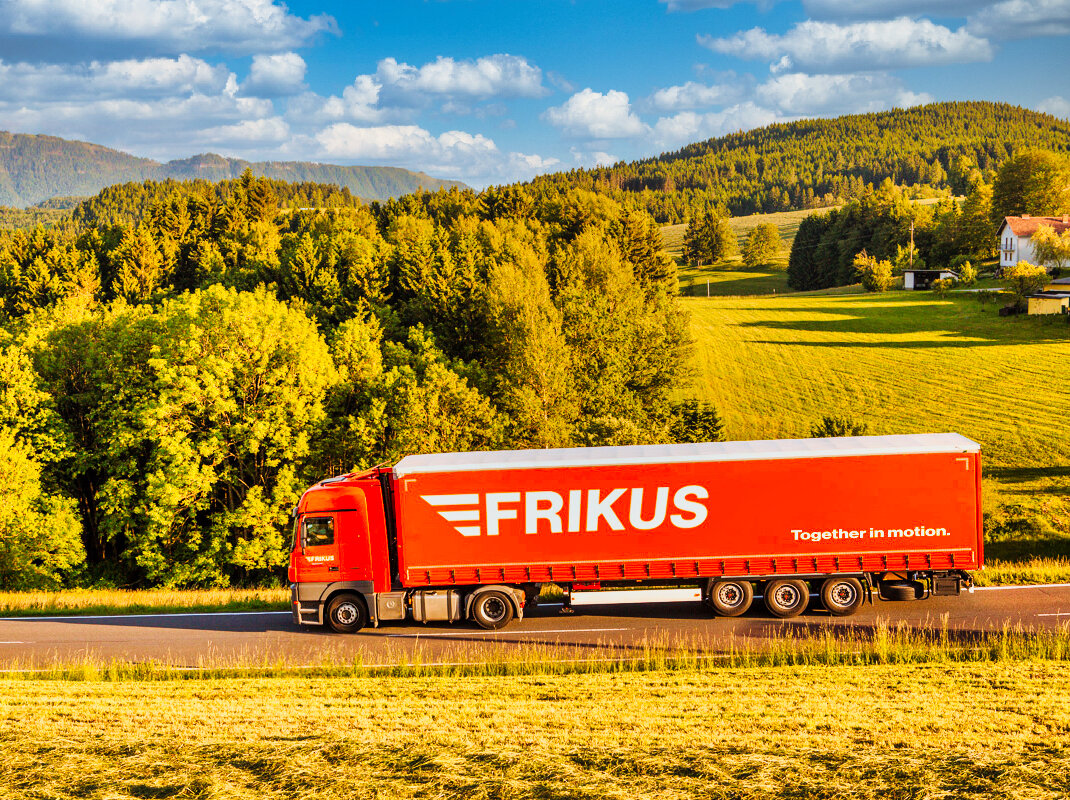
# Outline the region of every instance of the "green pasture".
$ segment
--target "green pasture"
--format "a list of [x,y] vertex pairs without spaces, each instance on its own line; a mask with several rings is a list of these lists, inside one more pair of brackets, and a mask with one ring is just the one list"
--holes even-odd
[[[1057,531],[1068,527],[1063,501],[1070,495],[1070,440],[1066,420],[1070,407],[1070,328],[1065,317],[998,317],[995,302],[982,307],[975,295],[953,293],[943,300],[930,292],[895,291],[879,294],[816,294],[777,296],[682,298],[690,313],[695,341],[693,384],[679,392],[712,402],[722,411],[730,439],[763,439],[807,437],[812,424],[826,414],[845,415],[865,421],[871,434],[954,431],[980,442],[984,458],[986,509],[994,509],[1000,503],[1027,503],[1051,507],[1050,516]],[[1068,554],[1070,548],[1061,547],[1038,554]],[[1028,553],[996,552],[991,555],[1022,556]]]

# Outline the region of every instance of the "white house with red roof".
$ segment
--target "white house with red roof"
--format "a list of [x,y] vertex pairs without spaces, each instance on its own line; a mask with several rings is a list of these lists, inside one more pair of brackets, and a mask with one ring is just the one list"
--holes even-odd
[[999,264],[1000,268],[1016,265],[1020,260],[1036,265],[1037,261],[1031,240],[1032,235],[1043,225],[1053,228],[1058,234],[1070,228],[1070,216],[1054,217],[1035,217],[1028,215],[1005,217],[998,230],[1000,257]]

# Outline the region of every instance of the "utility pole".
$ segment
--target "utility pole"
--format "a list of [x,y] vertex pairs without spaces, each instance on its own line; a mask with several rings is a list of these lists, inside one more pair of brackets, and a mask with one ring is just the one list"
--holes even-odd
[[914,238],[914,223],[912,219],[910,227],[910,245],[909,249],[910,257],[910,268],[914,267],[913,266]]

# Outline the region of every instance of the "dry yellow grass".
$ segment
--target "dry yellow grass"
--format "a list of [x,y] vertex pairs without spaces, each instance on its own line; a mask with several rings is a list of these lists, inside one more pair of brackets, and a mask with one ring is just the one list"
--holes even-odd
[[413,797],[540,798],[918,798],[971,797],[1055,799],[1070,794],[1070,665],[1046,662],[762,668],[524,677],[313,678],[97,683],[54,681],[0,682],[0,790],[5,798],[408,798]]
[[36,591],[26,592],[0,592],[0,616],[43,616],[77,614],[138,613],[161,613],[193,610],[202,611],[229,611],[287,609],[289,601],[289,590],[285,588],[248,589],[172,590],[161,589],[141,590],[100,590],[76,589],[53,592]]

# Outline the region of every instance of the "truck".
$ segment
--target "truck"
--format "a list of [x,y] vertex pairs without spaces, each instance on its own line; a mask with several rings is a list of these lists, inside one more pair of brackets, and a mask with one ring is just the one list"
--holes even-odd
[[729,617],[745,613],[759,595],[768,613],[781,619],[796,616],[818,602],[827,614],[846,617],[873,600],[916,600],[973,589],[970,572],[983,567],[980,446],[954,432],[813,439],[622,446],[411,455],[392,465],[325,479],[306,490],[293,510],[294,532],[289,567],[293,621],[345,633],[390,622],[472,622],[488,631],[500,629],[532,606],[544,584],[556,584],[566,593],[653,587],[697,588],[712,614]]

